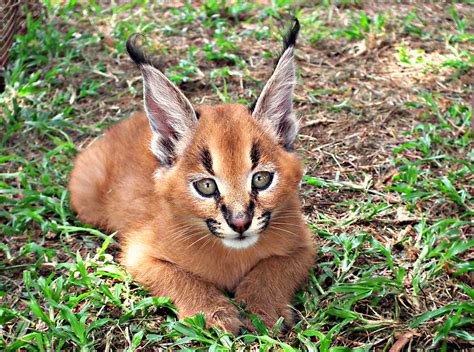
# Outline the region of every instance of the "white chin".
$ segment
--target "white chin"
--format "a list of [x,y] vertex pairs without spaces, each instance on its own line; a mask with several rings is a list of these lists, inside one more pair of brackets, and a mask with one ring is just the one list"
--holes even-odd
[[247,237],[243,239],[233,238],[235,239],[222,239],[224,246],[235,249],[244,249],[253,246],[258,240],[258,235],[253,235]]

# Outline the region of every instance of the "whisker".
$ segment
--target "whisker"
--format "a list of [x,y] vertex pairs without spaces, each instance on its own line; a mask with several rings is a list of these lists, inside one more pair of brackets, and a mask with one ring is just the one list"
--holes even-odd
[[279,231],[283,231],[292,235],[293,235],[297,236],[296,235],[294,232],[281,228],[277,226],[274,226],[273,228]]
[[299,210],[278,210],[274,212],[277,213],[298,213],[298,214],[302,212]]
[[295,215],[299,216],[303,215],[299,212],[277,212],[279,213],[274,213],[274,216],[287,215]]
[[181,236],[181,235],[186,233],[193,229],[192,225],[187,227],[179,231],[173,232],[171,232],[171,234],[179,236]]
[[218,241],[216,240],[215,240],[212,245],[211,250],[212,250]]
[[296,218],[302,218],[302,215],[300,214],[277,214],[272,217],[273,219],[281,217]]
[[227,259],[232,249],[233,248],[229,248],[229,246],[226,251],[225,257],[223,258]]
[[189,226],[195,226],[199,224],[200,223],[193,222],[195,223],[180,223],[174,226],[168,228],[167,230],[171,232],[178,231]]
[[274,213],[272,217],[273,218],[281,216],[293,216],[302,217],[302,214],[300,213]]
[[179,244],[183,242],[187,239],[192,235],[192,227],[190,227],[186,229],[181,231],[181,232],[174,233],[173,232],[172,237],[176,239],[176,243],[180,243]]
[[273,212],[276,213],[296,213],[300,214],[301,212],[301,210],[288,210],[282,209],[284,210],[277,210]]
[[188,246],[187,245],[187,249],[191,248],[194,245],[204,239],[208,237],[210,235],[205,234],[207,235],[205,235],[201,237],[197,240],[192,243]]
[[[202,248],[206,246],[206,245],[214,239],[215,239],[215,238],[211,236],[206,236],[209,238],[199,247]],[[211,248],[213,248],[213,247],[217,241],[215,240],[214,240]]]
[[296,224],[283,222],[272,222],[272,224],[281,225],[286,225],[297,228],[301,228],[301,225],[300,224]]
[[277,221],[282,222],[290,224],[300,224],[305,222],[301,221],[299,220],[301,219],[287,218],[277,218],[272,221],[269,221],[272,223],[279,222]]
[[283,218],[292,218],[301,219],[302,217],[301,215],[293,214],[278,214],[274,216],[273,215],[272,219]]

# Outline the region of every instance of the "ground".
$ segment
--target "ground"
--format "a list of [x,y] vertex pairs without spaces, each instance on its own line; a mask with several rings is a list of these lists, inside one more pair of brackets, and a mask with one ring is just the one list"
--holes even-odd
[[[165,2],[161,5],[151,1],[45,1],[45,16],[29,20],[26,34],[16,39],[5,75],[6,89],[0,96],[0,190],[0,350],[124,349],[281,350],[343,351],[348,350],[472,349],[474,345],[474,243],[473,232],[474,162],[471,97],[474,77],[474,9],[473,2],[397,4],[383,2],[323,1],[316,5],[280,0],[253,3],[216,1]],[[294,14],[300,18],[302,29],[297,50],[298,84],[294,98],[301,125],[297,148],[307,168],[301,191],[303,209],[319,252],[308,283],[297,295],[293,304],[300,321],[289,332],[277,334],[255,322],[258,332],[235,337],[216,330],[204,331],[202,316],[178,322],[170,299],[150,297],[116,262],[119,247],[113,236],[79,223],[69,206],[66,187],[74,156],[103,131],[105,127],[141,108],[141,76],[123,49],[127,36],[137,31],[147,35],[146,46],[167,74],[195,104],[236,101],[251,105],[271,71],[271,66],[280,46],[280,35]]]

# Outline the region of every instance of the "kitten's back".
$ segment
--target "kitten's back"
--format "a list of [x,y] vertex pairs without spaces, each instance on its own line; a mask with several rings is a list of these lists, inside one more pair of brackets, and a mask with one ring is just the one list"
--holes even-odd
[[157,161],[149,150],[149,145],[151,134],[145,113],[137,113],[131,117],[111,127],[102,138],[98,139],[77,157],[74,169],[71,175],[69,187],[72,207],[78,214],[79,219],[83,222],[113,231],[122,231],[133,224],[145,221],[146,214],[150,214],[149,208],[153,205],[154,191],[152,177],[153,173],[159,166]]

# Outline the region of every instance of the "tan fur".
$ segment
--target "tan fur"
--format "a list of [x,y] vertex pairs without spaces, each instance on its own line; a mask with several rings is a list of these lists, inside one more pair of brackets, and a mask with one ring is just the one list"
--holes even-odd
[[[301,163],[295,154],[286,151],[250,114],[244,106],[237,104],[224,104],[216,106],[202,106],[198,108],[200,118],[185,152],[170,169],[161,170],[149,147],[151,133],[145,113],[139,113],[109,129],[106,133],[77,157],[70,181],[71,203],[82,221],[112,231],[120,231],[122,247],[121,262],[138,282],[149,288],[154,295],[171,297],[180,313],[179,318],[190,316],[200,312],[204,313],[210,326],[217,326],[235,333],[242,324],[235,307],[224,295],[223,290],[235,292],[235,302],[242,303],[252,312],[260,316],[270,328],[281,315],[291,324],[290,302],[296,289],[303,283],[313,262],[314,250],[310,233],[301,214],[298,196],[298,187],[302,174]],[[248,202],[250,196],[245,187],[245,180],[251,172],[250,150],[253,142],[258,141],[261,151],[261,161],[273,164],[278,174],[278,182],[273,190],[259,194],[256,210],[271,209],[273,214],[269,225],[261,234],[256,244],[246,249],[233,249],[224,246],[221,240],[210,233],[203,220],[217,215],[220,209],[212,202],[203,202],[190,192],[189,174],[206,172],[199,161],[199,152],[204,145],[211,151],[216,177],[225,181],[226,193],[224,201],[230,208],[237,209]]]

